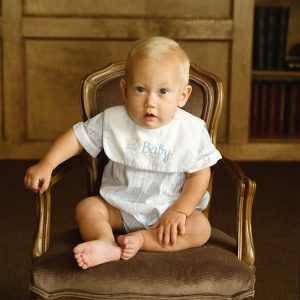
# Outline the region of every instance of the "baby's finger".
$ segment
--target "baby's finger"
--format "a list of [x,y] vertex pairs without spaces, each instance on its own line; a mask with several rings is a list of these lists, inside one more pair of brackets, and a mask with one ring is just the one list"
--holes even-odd
[[35,190],[33,186],[33,182],[31,178],[32,177],[26,176],[24,180],[25,186],[28,190],[36,191]]
[[185,233],[185,224],[183,223],[179,223],[179,227],[178,225],[180,235],[184,235]]
[[34,179],[31,181],[31,184],[32,190],[33,188],[36,192],[39,188],[39,179]]
[[178,230],[177,228],[177,224],[173,224],[171,227],[170,237],[171,241],[171,243],[173,246],[176,242]]
[[162,225],[158,227],[158,231],[157,235],[158,233],[157,239],[158,237],[158,243],[161,244],[162,244],[163,240],[164,232],[164,225],[163,227]]
[[163,244],[166,246],[168,246],[170,242],[170,225],[169,225],[165,227],[163,240]]
[[39,193],[41,194],[47,190],[49,186],[49,180],[40,180],[39,183]]
[[30,177],[26,176],[24,178],[24,183],[26,188],[29,189],[30,189],[31,179]]

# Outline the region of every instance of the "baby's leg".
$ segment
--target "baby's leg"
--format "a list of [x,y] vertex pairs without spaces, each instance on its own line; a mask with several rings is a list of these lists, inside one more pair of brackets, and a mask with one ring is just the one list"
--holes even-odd
[[80,201],[76,208],[76,220],[79,226],[79,229],[82,237],[85,242],[78,245],[74,248],[74,256],[79,266],[84,269],[113,260],[119,260],[121,255],[121,248],[116,244],[113,233],[113,229],[122,229],[122,219],[119,210],[113,207],[99,197],[90,197]]
[[205,216],[199,210],[195,210],[192,215],[187,218],[186,225],[186,233],[183,235],[178,235],[175,245],[167,245],[159,244],[157,237],[158,233],[158,229],[156,228],[146,230],[142,230],[124,235],[118,237],[117,242],[123,249],[121,259],[128,259],[134,256],[139,250],[159,252],[168,252],[177,251],[190,248],[195,247],[201,246],[206,243],[210,236],[211,232],[211,228],[209,222]]

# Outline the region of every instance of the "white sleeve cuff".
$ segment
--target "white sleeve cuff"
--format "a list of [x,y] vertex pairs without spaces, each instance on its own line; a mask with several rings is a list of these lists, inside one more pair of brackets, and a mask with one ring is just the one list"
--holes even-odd
[[78,140],[83,147],[91,156],[95,157],[100,153],[101,149],[98,148],[89,137],[86,130],[83,122],[76,123],[73,127],[74,132]]

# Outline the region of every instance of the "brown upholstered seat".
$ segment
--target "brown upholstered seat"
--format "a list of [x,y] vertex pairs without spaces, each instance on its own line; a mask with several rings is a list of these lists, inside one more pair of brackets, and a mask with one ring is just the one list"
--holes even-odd
[[[238,224],[236,240],[217,229],[213,229],[211,237],[207,244],[201,247],[170,253],[139,252],[135,257],[127,261],[116,261],[107,263],[85,270],[78,268],[73,257],[72,249],[81,239],[77,229],[63,233],[54,240],[49,247],[50,209],[50,200],[51,188],[39,198],[39,220],[37,234],[33,250],[33,258],[32,275],[30,287],[33,296],[40,297],[44,299],[73,299],[77,298],[88,299],[243,299],[252,297],[254,293],[255,276],[254,271],[254,249],[252,240],[251,221],[252,202],[255,190],[255,183],[244,175],[237,165],[232,163],[224,158],[219,164],[227,168],[237,188],[237,198]],[[118,62],[101,71],[96,72],[85,78],[82,85],[82,110],[84,119],[90,118],[109,106],[117,105],[121,103],[120,93],[118,83],[120,78],[124,73],[124,62]],[[222,101],[222,86],[218,78],[192,65],[191,70],[191,83],[193,87],[193,93],[186,109],[205,120],[213,141],[216,141],[216,133]],[[77,163],[86,162],[90,175],[89,194],[98,194],[103,168],[106,159],[102,153],[97,160],[85,155],[72,159],[57,169],[52,179],[51,187],[62,177],[64,170]]]
[[60,236],[53,244],[46,255],[36,261],[33,266],[33,281],[32,290],[48,299],[54,296],[78,296],[90,299],[149,299],[149,295],[155,299],[197,299],[201,296],[213,297],[217,299],[222,295],[222,299],[241,299],[246,296],[252,295],[255,279],[253,272],[245,263],[241,263],[235,254],[235,240],[220,231],[214,229],[210,240],[205,246],[173,253],[155,253],[139,252],[134,259],[126,261],[117,261],[105,264],[83,271],[79,269],[72,255],[72,248],[80,242],[80,237],[77,230],[67,232]]

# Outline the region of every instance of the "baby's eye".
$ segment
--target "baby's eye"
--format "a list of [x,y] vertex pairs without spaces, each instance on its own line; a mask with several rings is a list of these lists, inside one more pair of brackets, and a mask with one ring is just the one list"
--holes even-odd
[[145,92],[145,88],[138,86],[140,87],[136,87],[136,91],[139,93],[144,93]]
[[167,93],[167,89],[165,88],[161,88],[159,91],[160,94],[166,94]]

